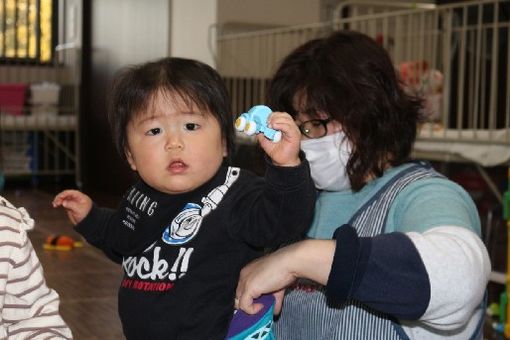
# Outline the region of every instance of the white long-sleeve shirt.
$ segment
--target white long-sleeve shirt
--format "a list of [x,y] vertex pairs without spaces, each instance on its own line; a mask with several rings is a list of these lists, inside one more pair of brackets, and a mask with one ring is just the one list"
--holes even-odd
[[27,235],[27,231],[34,227],[34,222],[24,208],[17,208],[0,195],[0,331],[0,339],[72,339],[72,332],[59,314],[59,296],[55,291],[47,286],[41,264]]

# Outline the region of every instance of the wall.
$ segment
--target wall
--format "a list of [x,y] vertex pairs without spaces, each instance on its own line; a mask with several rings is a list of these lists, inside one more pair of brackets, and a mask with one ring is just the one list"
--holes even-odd
[[171,20],[170,33],[171,37],[170,52],[171,56],[197,59],[214,67],[215,63],[213,55],[209,47],[215,42],[215,38],[214,31],[209,29],[216,23],[217,4],[217,0],[171,0]]
[[[218,27],[234,32],[301,24],[319,21],[319,0],[178,0],[171,0],[171,5],[170,36],[171,34],[170,55],[174,56],[191,58],[200,60],[212,66],[216,66],[216,36]],[[292,8],[292,15],[289,15],[289,8]]]
[[92,57],[96,65],[111,72],[124,65],[142,62],[150,59],[167,55],[169,48],[168,44],[169,38],[169,15],[170,11],[168,0],[153,0],[149,1],[127,0],[94,0],[92,4]]
[[83,4],[82,0],[59,0],[58,4],[60,16],[59,14],[59,26],[61,29],[59,32],[59,44],[66,43],[71,43],[78,47],[82,47],[82,31],[83,21],[82,23]]
[[319,21],[319,14],[320,0],[218,0],[218,24],[232,23],[255,24],[269,26],[285,26],[311,23]]
[[84,53],[83,60],[81,134],[82,174],[84,190],[99,190],[120,193],[124,191],[131,179],[131,172],[121,160],[114,149],[106,119],[106,98],[113,75],[121,68],[128,65],[147,61],[169,55],[169,29],[170,4],[168,0],[141,1],[137,0],[92,0],[84,2]]

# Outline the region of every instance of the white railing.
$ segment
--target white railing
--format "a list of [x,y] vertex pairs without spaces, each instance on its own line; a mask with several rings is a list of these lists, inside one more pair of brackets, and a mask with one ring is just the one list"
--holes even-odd
[[[372,37],[386,48],[395,64],[395,68],[405,80],[407,89],[424,97],[429,122],[420,128],[419,140],[426,141],[460,142],[481,145],[485,144],[506,146],[510,145],[510,76],[509,57],[510,35],[509,0],[477,0],[439,6],[427,4],[410,8],[390,7],[391,3],[386,3],[387,10],[370,8],[374,3],[381,8],[381,2],[360,1],[343,3],[332,21],[291,27],[238,34],[219,35],[217,52],[218,70],[225,78],[232,97],[234,112],[242,112],[254,104],[263,103],[268,81],[283,57],[299,45],[311,39],[324,36],[335,30],[342,29],[358,30]],[[339,16],[346,13],[346,17]]]

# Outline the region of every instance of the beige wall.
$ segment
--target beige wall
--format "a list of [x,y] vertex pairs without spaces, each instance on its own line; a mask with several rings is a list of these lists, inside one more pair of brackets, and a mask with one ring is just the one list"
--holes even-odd
[[170,28],[170,55],[176,57],[182,57],[196,59],[215,67],[214,55],[210,50],[214,47],[216,38],[211,27],[216,23],[217,13],[217,0],[171,0],[171,7]]
[[320,4],[320,0],[218,0],[218,24],[233,23],[237,23],[256,24],[272,26],[284,26],[305,24],[319,21]]
[[171,0],[170,29],[170,55],[197,59],[214,66],[216,65],[216,27],[227,25],[230,32],[235,32],[273,27],[299,25],[319,21],[320,0]]

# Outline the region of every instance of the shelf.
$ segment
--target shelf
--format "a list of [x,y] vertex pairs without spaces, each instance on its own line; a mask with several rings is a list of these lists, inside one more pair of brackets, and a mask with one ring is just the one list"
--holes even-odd
[[21,115],[17,116],[9,115],[0,115],[0,129],[4,131],[36,131],[47,130],[70,131],[76,130],[78,125],[77,118],[75,115],[42,115]]

